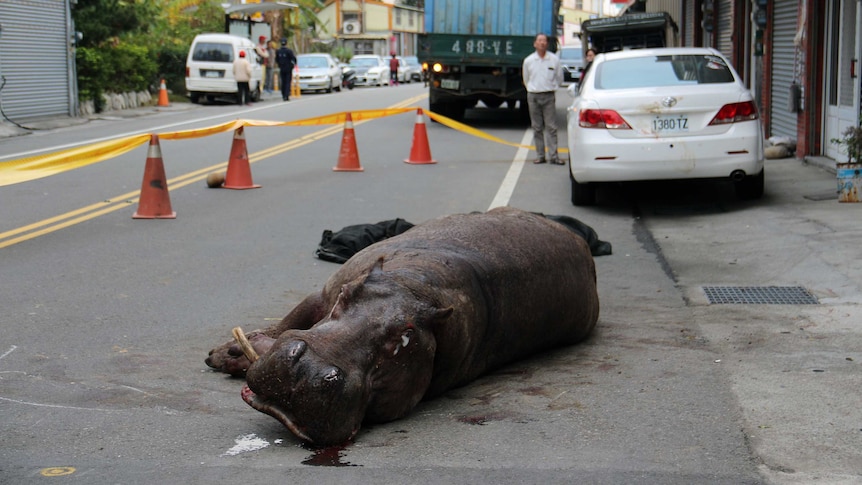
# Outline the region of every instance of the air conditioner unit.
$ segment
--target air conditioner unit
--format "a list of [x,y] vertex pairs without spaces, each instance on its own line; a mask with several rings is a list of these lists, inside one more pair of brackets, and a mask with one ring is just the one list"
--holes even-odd
[[346,34],[359,34],[361,29],[359,21],[353,20],[343,22],[343,32]]

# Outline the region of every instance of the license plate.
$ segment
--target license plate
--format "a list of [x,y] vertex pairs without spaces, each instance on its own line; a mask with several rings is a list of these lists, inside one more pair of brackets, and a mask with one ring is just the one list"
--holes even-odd
[[656,116],[652,121],[652,131],[658,133],[663,133],[688,132],[688,119],[686,115],[676,115],[674,116]]
[[205,71],[203,71],[203,76],[207,78],[221,78],[223,75],[223,71],[209,70]]
[[459,89],[459,84],[460,84],[459,80],[451,79],[442,79],[441,82],[441,88],[447,89],[451,89],[455,90]]

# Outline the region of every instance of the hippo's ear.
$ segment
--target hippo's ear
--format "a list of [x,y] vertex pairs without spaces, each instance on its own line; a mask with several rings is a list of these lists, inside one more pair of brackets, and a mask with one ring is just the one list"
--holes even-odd
[[443,309],[436,309],[432,316],[432,321],[439,322],[443,321],[447,319],[451,316],[455,309],[451,306]]

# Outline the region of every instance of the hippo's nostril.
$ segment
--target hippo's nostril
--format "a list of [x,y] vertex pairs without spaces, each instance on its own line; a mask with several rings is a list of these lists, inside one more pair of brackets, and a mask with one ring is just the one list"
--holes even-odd
[[304,353],[307,347],[304,341],[296,341],[291,344],[288,348],[288,354],[287,354],[290,359],[295,361],[297,359]]
[[323,380],[328,382],[332,382],[338,380],[340,375],[340,371],[338,369],[332,368],[334,369],[330,369],[323,377]]

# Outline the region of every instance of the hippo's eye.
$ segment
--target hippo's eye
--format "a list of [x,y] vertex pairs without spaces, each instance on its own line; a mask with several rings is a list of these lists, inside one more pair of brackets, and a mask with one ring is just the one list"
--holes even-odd
[[338,380],[340,373],[338,369],[331,369],[330,371],[323,376],[323,380],[328,382],[332,382]]

